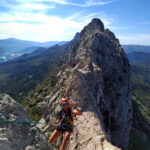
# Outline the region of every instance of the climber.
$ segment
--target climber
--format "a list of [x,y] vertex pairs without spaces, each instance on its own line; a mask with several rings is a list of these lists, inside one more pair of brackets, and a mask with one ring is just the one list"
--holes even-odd
[[62,107],[62,110],[58,112],[58,119],[56,123],[55,124],[51,124],[51,123],[48,125],[52,125],[56,126],[56,128],[53,132],[49,139],[50,144],[52,144],[62,133],[63,135],[63,140],[59,150],[65,150],[67,142],[68,141],[70,136],[73,131],[73,117],[77,115],[82,115],[82,114],[81,110],[77,109],[79,108],[75,106],[76,105],[71,102],[71,100],[69,103],[67,98],[62,98],[64,99],[61,99],[60,103]]

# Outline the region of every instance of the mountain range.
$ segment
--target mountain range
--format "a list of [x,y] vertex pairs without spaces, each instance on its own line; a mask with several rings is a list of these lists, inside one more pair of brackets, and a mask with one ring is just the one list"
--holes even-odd
[[131,64],[134,64],[139,65],[137,64],[149,65],[150,63],[150,52],[130,52],[132,53],[127,53],[128,58]]
[[[21,55],[30,53],[34,51],[35,50],[40,47],[47,48],[57,44],[60,45],[62,45],[68,42],[66,41],[57,41],[39,42],[23,40],[13,38],[9,38],[7,39],[1,39],[0,42],[0,62],[3,62],[17,57]],[[150,52],[150,46],[138,45],[122,45],[123,48],[126,53],[137,52]]]
[[[54,117],[59,109],[60,108],[59,103],[60,98],[66,96],[70,98],[83,110],[83,116],[75,119],[75,130],[69,143],[69,150],[79,149],[80,150],[84,150],[89,148],[98,150],[101,149],[118,150],[122,149],[133,150],[149,150],[150,144],[150,138],[149,134],[150,130],[150,112],[149,93],[150,89],[149,72],[150,66],[148,49],[145,53],[140,45],[140,49],[133,49],[133,46],[129,46],[125,54],[123,49],[115,35],[109,29],[105,29],[103,23],[98,19],[93,19],[81,32],[76,34],[72,40],[62,45],[55,45],[48,48],[32,46],[27,48],[30,52],[30,53],[22,55],[16,58],[0,64],[0,93],[6,93],[13,97],[23,106],[26,111],[28,116],[34,121],[38,121],[42,118],[46,121],[54,121]],[[13,141],[14,134],[10,134],[11,138],[7,137],[10,143],[16,142],[15,146],[19,149],[20,147],[17,140]],[[15,107],[16,103],[8,97],[2,94],[1,97],[8,101],[10,99]],[[2,104],[4,103],[9,108],[10,106],[3,101]],[[16,132],[16,130],[11,130],[10,133]],[[131,82],[133,87],[133,92],[132,94]],[[10,109],[9,113],[10,117],[12,112]],[[29,141],[26,146],[32,144]],[[5,116],[4,112],[0,116]],[[13,115],[17,115],[14,111]],[[48,130],[46,134],[50,134]]]
[[0,62],[5,61],[9,60],[7,59],[12,59],[19,56],[23,54],[31,53],[32,52],[39,47],[47,48],[54,45],[59,44],[57,45],[62,45],[66,43],[66,41],[57,41],[41,42],[29,41],[16,39],[14,38],[10,38],[8,39],[4,39],[0,40]]
[[137,52],[149,52],[150,54],[150,46],[140,45],[122,45],[123,48],[126,53]]

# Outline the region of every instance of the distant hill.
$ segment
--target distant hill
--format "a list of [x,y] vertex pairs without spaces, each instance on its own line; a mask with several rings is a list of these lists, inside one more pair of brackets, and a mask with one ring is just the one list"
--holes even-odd
[[62,45],[67,43],[67,41],[51,41],[47,42],[44,42],[39,45],[42,47],[49,47],[57,44],[61,46]]
[[136,52],[150,52],[150,46],[140,45],[122,45],[122,47],[123,47],[125,52],[127,53]]
[[[20,55],[31,53],[39,49],[41,47],[35,46],[31,47],[29,47],[24,49],[23,52],[17,52],[11,53],[7,55],[4,55],[0,57],[0,63],[6,61],[14,59],[17,57],[22,56]],[[43,49],[44,49],[44,48],[43,47]]]
[[0,40],[0,62],[7,61],[5,60],[11,59],[26,53],[29,53],[35,50],[36,48],[41,47],[45,47],[47,48],[57,44],[60,45],[62,45],[66,43],[66,41],[55,41],[41,42],[29,41],[16,39],[14,38],[10,38],[8,39],[4,39]]
[[127,56],[131,64],[136,64],[136,65],[140,64],[143,65],[141,64],[146,65],[150,65],[150,51],[149,53],[147,52],[130,52],[132,53],[127,53]]
[[21,40],[13,38],[8,38],[10,39],[6,39],[0,40],[0,48],[1,50],[0,53],[1,51],[0,55],[7,54],[15,53],[16,52],[20,52],[27,48],[27,47],[38,46],[42,43],[30,41]]
[[[7,38],[9,39],[4,39],[0,40],[0,62],[2,62],[6,61],[10,59],[12,59],[19,56],[23,54],[25,54],[33,52],[36,48],[40,47],[47,48],[57,44],[61,46],[62,45],[68,42],[66,41],[57,41],[39,42],[23,40],[12,38]],[[150,46],[138,45],[123,45],[124,50],[128,55],[128,53],[137,52],[150,52]]]

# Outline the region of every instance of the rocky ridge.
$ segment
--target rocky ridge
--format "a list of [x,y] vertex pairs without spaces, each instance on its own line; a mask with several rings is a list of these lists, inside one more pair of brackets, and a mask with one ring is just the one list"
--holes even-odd
[[[112,32],[107,29],[104,29],[103,23],[98,19],[94,19],[79,33],[77,33],[70,47],[72,51],[70,58],[62,68],[57,76],[57,84],[51,93],[47,96],[45,98],[42,104],[43,115],[46,121],[54,121],[57,113],[60,109],[59,101],[63,97],[67,97],[73,101],[76,105],[82,109],[84,115],[74,118],[74,131],[70,139],[67,150],[110,150],[127,149],[128,145],[129,135],[131,127],[132,115],[131,87],[130,76],[130,66],[127,58],[118,40]],[[0,149],[5,150],[14,150],[18,149],[31,150],[48,150],[52,148],[48,145],[48,140],[46,137],[37,126],[30,124],[23,125],[21,124],[12,124],[0,123]],[[6,119],[7,120],[19,120],[30,121],[27,116],[21,105],[14,101],[12,98],[5,94],[0,94],[0,120]],[[44,127],[40,127],[45,131]]]
[[76,105],[82,109],[83,115],[75,118],[74,131],[72,135],[68,146],[68,150],[102,150],[127,149],[132,120],[132,107],[131,94],[130,70],[130,66],[127,58],[119,42],[119,41],[111,31],[107,29],[104,29],[103,23],[98,19],[93,19],[81,32],[79,37],[74,45],[71,56],[69,60],[62,68],[57,77],[58,82],[52,92],[47,96],[45,98],[42,105],[43,113],[46,120],[53,121],[56,116],[57,112],[60,108],[59,102],[62,97],[67,97],[73,101]]

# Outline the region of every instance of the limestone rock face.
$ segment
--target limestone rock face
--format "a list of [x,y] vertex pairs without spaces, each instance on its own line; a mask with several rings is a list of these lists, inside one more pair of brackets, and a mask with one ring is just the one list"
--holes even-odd
[[[16,124],[10,123],[0,122],[0,149],[3,150],[50,150],[47,140],[44,134],[41,133],[40,129],[35,126],[36,125],[26,124]],[[18,120],[29,121],[29,119],[27,117],[25,112],[20,104],[19,104],[9,96],[5,94],[0,94],[0,120],[9,120],[13,121],[14,120]]]
[[62,97],[67,97],[73,101],[83,112],[83,116],[78,116],[74,118],[74,131],[72,135],[68,146],[68,150],[113,150],[121,148],[122,149],[127,149],[132,117],[131,85],[130,78],[130,66],[127,58],[123,50],[120,45],[118,40],[112,32],[107,29],[104,29],[103,23],[98,19],[93,19],[81,32],[79,37],[76,43],[73,48],[71,56],[69,60],[62,68],[57,77],[58,82],[52,92],[45,99],[42,105],[42,109],[44,110],[45,119],[53,121],[56,116],[56,113],[60,108],[59,102]]

